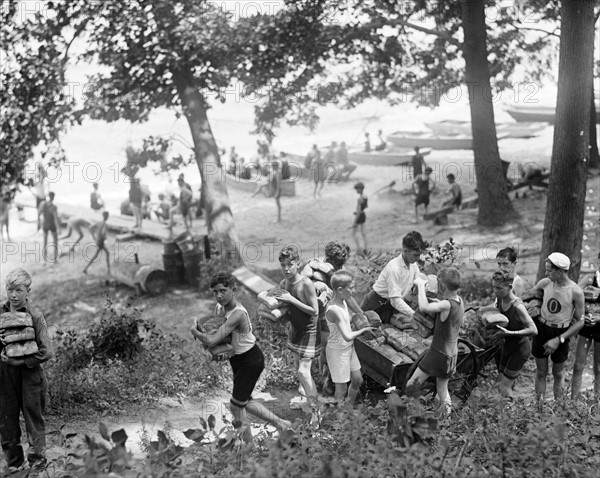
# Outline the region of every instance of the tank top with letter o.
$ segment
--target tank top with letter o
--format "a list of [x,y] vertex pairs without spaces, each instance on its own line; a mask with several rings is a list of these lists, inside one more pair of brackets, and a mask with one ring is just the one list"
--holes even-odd
[[571,322],[574,313],[573,292],[573,288],[578,285],[570,279],[568,284],[564,286],[557,286],[554,282],[550,282],[543,287],[544,293],[541,311],[542,318],[548,323],[556,325],[563,325]]

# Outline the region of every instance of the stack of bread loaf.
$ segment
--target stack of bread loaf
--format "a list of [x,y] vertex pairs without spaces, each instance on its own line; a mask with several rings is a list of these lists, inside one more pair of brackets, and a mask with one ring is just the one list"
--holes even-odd
[[471,309],[465,312],[464,319],[464,325],[461,331],[461,335],[465,336],[468,340],[476,346],[482,348],[488,348],[493,346],[500,342],[502,339],[497,326],[507,327],[508,323],[508,318],[499,312],[493,304],[476,309]]
[[524,303],[529,314],[531,318],[537,318],[541,316],[541,309],[543,301],[543,290],[533,288],[526,291],[522,294],[521,299]]
[[[214,332],[225,323],[226,319],[223,317],[216,315],[210,315],[196,319],[196,329],[201,332],[210,334]],[[206,350],[210,353],[213,358],[221,354],[228,353],[233,351],[233,347],[231,344],[231,335],[228,335],[225,339],[215,346],[211,348],[206,347]]]
[[386,324],[381,327],[383,334],[386,338],[387,343],[393,347],[398,352],[402,355],[406,356],[408,361],[412,361],[417,360],[420,355],[430,346],[432,340],[425,340],[419,337],[415,336],[415,332],[403,331],[400,330],[390,324]]
[[328,303],[333,297],[333,292],[328,285],[330,279],[334,272],[333,265],[314,259],[307,263],[301,271],[301,275],[310,278],[314,285],[316,290],[320,311],[324,310]]
[[275,322],[283,318],[288,313],[288,309],[286,305],[276,297],[276,292],[282,290],[279,288],[273,288],[269,290],[260,292],[257,297],[260,303],[258,309],[258,317]]
[[356,331],[362,329],[366,327],[373,327],[376,329],[373,331],[366,331],[363,335],[367,340],[382,337],[382,333],[379,327],[383,324],[378,314],[374,311],[367,311],[363,314],[358,314],[354,313],[351,318],[351,323],[352,329]]
[[35,338],[35,331],[33,327],[33,320],[30,314],[25,312],[7,312],[0,314],[0,330],[4,335],[4,340],[5,344],[4,351],[7,356],[11,358],[20,358],[38,353],[38,347]]

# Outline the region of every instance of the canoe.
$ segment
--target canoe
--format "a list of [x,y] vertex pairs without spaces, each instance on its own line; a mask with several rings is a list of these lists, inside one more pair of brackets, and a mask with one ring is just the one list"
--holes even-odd
[[[555,111],[555,106],[526,106],[516,105],[506,108],[506,112],[518,122],[546,122],[552,124],[554,123]],[[596,105],[596,123],[600,124],[600,105],[597,100]]]
[[[262,176],[260,177],[253,177],[250,179],[243,179],[238,176],[227,173],[225,176],[225,183],[227,187],[238,190],[250,193],[254,193],[258,187],[267,183],[267,178]],[[295,196],[295,186],[296,180],[284,180],[281,184],[281,195],[291,197]]]
[[[507,134],[509,138],[527,138],[535,136],[540,131],[545,128],[545,125],[535,122],[521,122],[517,123],[497,123],[496,128],[497,134]],[[465,135],[470,136],[472,133],[470,121],[448,120],[434,122],[425,124],[434,134],[443,136],[446,135]]]
[[[393,166],[402,165],[410,162],[415,153],[413,149],[390,149],[391,150],[365,152],[358,150],[349,150],[348,158],[350,162],[360,165],[381,166]],[[431,148],[422,148],[420,152],[424,157],[432,152]]]
[[[436,135],[430,132],[419,132],[399,131],[388,135],[388,140],[396,146],[403,148],[413,148],[417,146],[422,148],[427,147],[442,150],[467,149],[473,149],[471,135],[462,134],[458,135]],[[506,138],[508,135],[504,133],[496,135],[498,140]]]

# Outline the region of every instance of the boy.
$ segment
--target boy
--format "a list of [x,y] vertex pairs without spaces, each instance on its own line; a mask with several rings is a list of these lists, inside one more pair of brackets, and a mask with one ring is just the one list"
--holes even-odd
[[545,262],[545,269],[547,277],[539,281],[533,288],[544,291],[540,317],[534,320],[539,334],[533,338],[532,347],[532,354],[535,358],[536,368],[535,390],[539,403],[545,398],[546,386],[546,379],[548,372],[548,357],[553,361],[552,373],[554,378],[553,392],[555,400],[563,396],[564,365],[568,357],[569,347],[569,337],[577,334],[584,325],[584,295],[580,287],[568,277],[570,262],[569,258],[562,253],[554,252],[548,256]]
[[4,241],[4,229],[6,229],[6,237],[8,242],[11,242],[9,231],[9,216],[10,202],[4,198],[0,198],[0,238]]
[[172,205],[167,201],[163,193],[158,193],[159,203],[157,207],[154,211],[156,216],[159,221],[165,221],[169,219],[169,211]]
[[500,380],[498,387],[500,394],[507,397],[512,397],[512,387],[529,357],[531,352],[531,342],[529,337],[537,335],[537,328],[523,303],[514,293],[512,289],[513,282],[513,276],[510,272],[500,270],[493,273],[492,280],[492,288],[496,298],[495,306],[501,314],[508,318],[509,322],[506,327],[496,326],[504,338],[499,366]]
[[379,129],[378,132],[378,137],[379,143],[375,146],[374,150],[377,151],[382,151],[386,149],[387,144],[383,137],[383,134],[381,129]]
[[107,220],[109,216],[109,211],[103,211],[103,220],[90,228],[90,231],[96,242],[97,250],[95,254],[86,266],[82,272],[87,275],[87,271],[91,264],[95,262],[95,261],[102,251],[106,251],[106,259],[108,274],[110,277],[110,254],[108,250],[105,245],[105,241],[107,236]]
[[247,310],[238,301],[235,296],[236,289],[234,276],[227,273],[215,273],[210,280],[210,288],[217,302],[215,314],[226,319],[225,323],[217,330],[211,334],[199,332],[195,322],[191,329],[192,335],[208,347],[212,348],[231,335],[231,343],[233,347],[233,354],[229,359],[233,374],[233,389],[230,401],[230,410],[233,416],[233,426],[239,430],[245,422],[245,409],[251,414],[274,425],[281,430],[290,429],[291,422],[282,419],[270,411],[262,404],[253,400],[252,393],[258,380],[264,369],[264,356],[256,341],[252,331],[252,325]]
[[89,229],[91,225],[87,219],[80,217],[74,217],[69,220],[68,225],[68,231],[66,235],[60,238],[63,240],[70,237],[73,230],[77,232],[79,236],[74,243],[72,243],[69,249],[69,254],[72,252],[84,236],[83,232],[83,228]]
[[354,164],[349,162],[348,157],[348,152],[345,142],[341,142],[340,147],[336,151],[335,161],[338,168],[341,168],[340,173],[340,180],[348,180],[353,171],[358,167]]
[[424,204],[424,214],[427,214],[427,211],[430,200],[430,195],[435,188],[435,182],[430,177],[432,170],[430,167],[426,167],[424,173],[416,177],[412,185],[413,192],[415,196],[415,220],[418,225],[419,219],[418,210],[420,205]]
[[438,286],[441,300],[429,303],[426,296],[425,285],[428,281],[418,278],[414,281],[418,289],[418,298],[419,310],[424,313],[435,314],[435,323],[432,342],[430,347],[420,362],[415,372],[407,383],[407,395],[418,397],[420,385],[430,376],[436,377],[437,391],[443,412],[448,415],[452,409],[452,403],[448,388],[448,382],[455,370],[458,352],[458,334],[463,322],[464,306],[462,299],[457,294],[461,279],[460,272],[455,267],[447,267],[438,272]]
[[190,232],[190,225],[191,221],[190,208],[192,203],[193,195],[192,191],[187,187],[185,182],[181,176],[177,180],[180,190],[180,194],[178,204],[169,210],[170,222],[167,228],[172,232],[174,220],[174,214],[179,212],[182,215],[186,231]]
[[6,276],[6,288],[8,300],[2,307],[1,312],[26,312],[32,317],[38,351],[35,355],[31,355],[21,358],[9,358],[4,351],[4,333],[0,333],[0,440],[10,473],[24,467],[25,461],[21,440],[21,430],[19,420],[20,411],[22,410],[29,442],[29,446],[27,459],[31,467],[36,467],[45,463],[45,410],[47,387],[47,381],[41,364],[52,358],[51,345],[44,316],[41,311],[30,303],[28,298],[31,288],[32,279],[28,272],[19,267]]
[[281,223],[281,205],[280,201],[281,193],[282,173],[278,162],[275,161],[271,163],[271,169],[268,174],[268,182],[258,187],[251,197],[253,197],[262,192],[268,197],[273,197],[276,203],[277,211],[277,223]]
[[392,315],[398,311],[412,317],[414,312],[404,300],[410,293],[415,279],[419,270],[417,263],[426,246],[420,233],[413,230],[402,239],[402,254],[388,262],[373,285],[372,290],[367,293],[361,305],[363,311],[373,310],[378,313],[384,323],[389,323]]
[[[354,188],[359,195],[355,212],[354,211],[355,218],[352,227],[352,231],[357,247],[357,254],[362,255],[367,255],[367,242],[365,230],[366,215],[364,211],[368,206],[368,199],[366,195],[364,195],[364,183],[359,182],[354,185]],[[362,236],[363,242],[363,248],[360,247],[359,234]]]
[[[348,304],[352,299],[355,286],[354,276],[347,271],[339,270],[334,273],[331,279],[331,287],[334,292],[334,297],[328,306],[326,314],[327,322],[330,331],[326,349],[327,362],[335,388],[334,398],[338,403],[346,400],[349,405],[354,405],[363,381],[359,360],[353,345],[354,339],[367,331],[374,330],[374,327],[366,327],[356,331],[351,330],[350,314],[348,308]],[[346,384],[350,381],[350,387]]]
[[54,257],[53,262],[58,261],[58,231],[60,231],[60,224],[56,206],[53,202],[55,197],[55,192],[50,192],[48,196],[48,201],[45,201],[40,204],[38,210],[38,222],[41,216],[43,218],[42,223],[44,241],[42,253],[44,261],[44,265],[47,260],[47,245],[48,233],[51,232],[53,239]]
[[300,257],[298,249],[294,246],[286,246],[280,252],[278,257],[282,273],[284,277],[280,284],[281,290],[276,292],[275,296],[280,300],[288,304],[290,326],[287,345],[293,354],[299,381],[313,414],[312,420],[318,420],[318,407],[316,386],[311,374],[311,365],[313,358],[318,357],[321,349],[320,336],[318,328],[318,316],[319,310],[315,286],[309,278],[303,276],[299,273]]
[[[594,313],[589,313],[585,318],[585,324],[579,333],[576,348],[576,353],[573,371],[571,394],[572,399],[576,399],[580,396],[581,388],[582,376],[585,369],[588,351],[592,349],[592,342],[594,347],[593,360],[594,388],[594,393],[597,399],[600,399],[600,316],[597,309]],[[597,258],[597,269],[595,273],[586,275],[579,281],[578,285],[582,290],[589,286],[594,287],[600,287],[600,252]],[[596,304],[600,303],[600,298],[595,301]],[[589,302],[594,303],[590,298]]]
[[422,174],[423,168],[425,165],[424,156],[420,152],[420,148],[417,146],[414,147],[415,155],[411,159],[413,170],[413,178],[417,178],[418,176]]
[[515,269],[518,256],[515,250],[511,247],[507,247],[502,249],[497,253],[496,258],[499,270],[509,272],[514,278],[512,286],[512,291],[517,297],[521,297],[527,288],[524,280],[516,274]]
[[455,183],[455,178],[454,174],[447,174],[447,180],[450,185],[449,192],[452,197],[443,203],[443,206],[449,206],[451,205],[456,207],[456,209],[459,209],[462,203],[462,193],[461,189],[459,185]]

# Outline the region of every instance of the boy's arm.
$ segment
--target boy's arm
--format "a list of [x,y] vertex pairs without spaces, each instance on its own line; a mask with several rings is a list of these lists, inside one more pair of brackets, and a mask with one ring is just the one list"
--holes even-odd
[[354,297],[350,297],[350,298],[347,302],[348,308],[353,312],[364,316],[364,312],[363,311]]
[[318,314],[318,304],[316,292],[314,285],[310,280],[304,280],[302,290],[306,303],[297,299],[287,291],[277,291],[273,294],[279,299],[293,305],[303,312],[311,316],[314,316]]
[[[418,294],[418,300],[419,310],[426,313],[430,314],[434,314],[441,313],[441,317],[442,323],[447,317],[447,313],[450,309],[450,304],[448,300],[443,300],[436,302],[429,303],[426,296],[425,285],[425,281],[421,279],[420,281],[419,279],[414,282],[417,286]],[[446,314],[442,313],[446,312]]]
[[238,310],[231,314],[224,324],[220,326],[217,330],[211,333],[204,333],[197,330],[195,321],[191,329],[192,335],[204,343],[208,348],[212,348],[220,343],[228,337],[235,329],[243,316],[243,312]]
[[363,333],[370,330],[374,330],[374,327],[366,327],[361,329],[357,331],[352,331],[347,322],[341,319],[341,316],[339,312],[331,308],[327,310],[326,315],[327,319],[337,325],[341,335],[345,341],[352,341]]
[[520,330],[510,331],[503,327],[497,326],[498,329],[502,332],[504,336],[518,336],[522,337],[529,336],[534,336],[538,334],[537,327],[528,313],[525,306],[521,303],[516,308],[518,320],[526,327]]
[[544,278],[542,279],[532,288],[542,290],[543,288],[551,282],[549,278]]
[[58,212],[56,207],[55,205],[53,212],[53,214],[55,226],[57,233],[61,230],[59,217],[58,216]]

